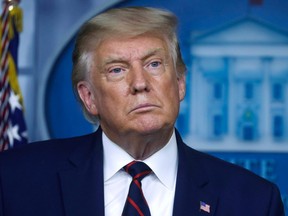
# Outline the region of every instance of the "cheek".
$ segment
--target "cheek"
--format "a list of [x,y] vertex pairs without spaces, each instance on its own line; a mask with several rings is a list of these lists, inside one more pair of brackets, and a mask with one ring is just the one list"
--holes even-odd
[[180,96],[179,92],[179,88],[178,87],[177,82],[169,82],[161,87],[160,91],[161,96],[160,100],[162,100],[165,106],[165,109],[173,111],[171,110],[177,109],[178,106],[180,101],[179,96]]
[[112,112],[115,110],[117,111],[121,105],[121,104],[125,104],[127,100],[127,97],[125,96],[125,92],[123,88],[124,87],[120,87],[116,84],[113,84],[108,87],[106,85],[105,88],[102,88],[97,91],[96,96],[97,105],[99,110],[99,112],[107,112],[108,110]]

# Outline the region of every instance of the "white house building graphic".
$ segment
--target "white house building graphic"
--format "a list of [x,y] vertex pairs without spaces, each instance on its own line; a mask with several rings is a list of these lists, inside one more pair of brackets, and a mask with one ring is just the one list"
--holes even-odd
[[251,18],[247,18],[201,35],[192,36],[190,53],[191,57],[191,65],[189,69],[187,97],[190,105],[186,106],[185,101],[181,108],[180,119],[184,117],[190,119],[177,124],[186,124],[187,129],[185,139],[200,149],[221,150],[245,150],[269,151],[273,150],[278,151],[288,150],[288,33],[280,30],[263,22]]

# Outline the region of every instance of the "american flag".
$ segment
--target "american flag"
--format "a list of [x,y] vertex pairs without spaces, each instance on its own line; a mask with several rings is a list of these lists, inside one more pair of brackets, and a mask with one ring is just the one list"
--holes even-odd
[[202,201],[200,201],[200,210],[204,211],[208,213],[210,213],[210,205],[209,205]]
[[17,55],[19,38],[19,34],[22,30],[22,11],[15,2],[9,1],[4,1],[5,6],[1,15],[1,41],[0,48],[1,46],[0,81],[0,151],[4,151],[17,145],[27,143],[27,134],[26,125],[23,112],[23,103],[22,96],[18,82],[17,75],[17,68],[18,64],[17,59]]

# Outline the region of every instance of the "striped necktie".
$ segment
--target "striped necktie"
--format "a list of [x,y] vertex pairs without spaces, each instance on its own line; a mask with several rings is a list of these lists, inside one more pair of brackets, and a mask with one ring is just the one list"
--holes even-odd
[[126,202],[123,211],[122,216],[151,216],[150,211],[147,203],[143,194],[142,188],[141,185],[141,181],[145,176],[149,175],[152,171],[145,163],[137,161],[133,161],[123,167],[126,172],[132,176],[132,182],[131,182]]

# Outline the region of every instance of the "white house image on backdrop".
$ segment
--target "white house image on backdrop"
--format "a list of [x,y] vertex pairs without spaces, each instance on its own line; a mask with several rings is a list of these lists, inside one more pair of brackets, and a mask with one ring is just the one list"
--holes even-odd
[[288,51],[288,33],[284,32],[255,19],[247,18],[199,36],[192,37],[191,52],[190,84],[190,91],[187,95],[191,105],[182,107],[180,115],[189,114],[188,135],[184,138],[196,148],[206,150],[227,150],[276,151],[288,151]]

